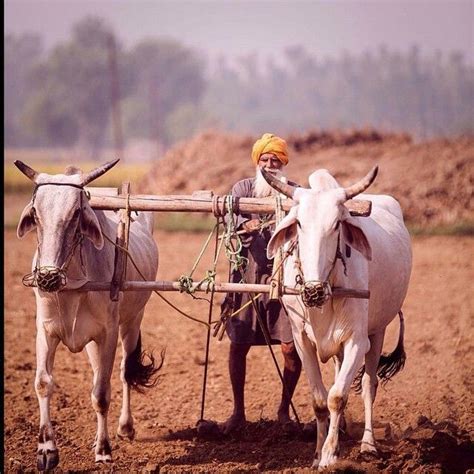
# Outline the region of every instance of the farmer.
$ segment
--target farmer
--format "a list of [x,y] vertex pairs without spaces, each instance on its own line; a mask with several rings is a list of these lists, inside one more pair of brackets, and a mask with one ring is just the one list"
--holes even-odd
[[[233,393],[234,405],[232,416],[220,426],[222,432],[227,434],[243,426],[246,421],[244,399],[244,390],[246,371],[246,357],[251,346],[266,344],[256,313],[254,304],[249,304],[246,308],[236,315],[227,319],[226,330],[230,339],[229,370]],[[284,358],[283,380],[287,390],[282,389],[282,396],[278,411],[278,419],[281,424],[291,423],[289,412],[290,402],[301,372],[301,362],[295,348],[289,319],[278,301],[269,301],[267,294],[262,294],[255,302],[272,344],[280,344]],[[242,268],[233,271],[230,279],[234,282],[268,284],[272,271],[273,262],[267,259],[266,251],[274,226],[265,225],[273,216],[260,216],[256,214],[239,214],[234,216],[236,230],[246,231],[241,235],[243,247],[240,254],[247,259]],[[275,191],[267,183],[260,172],[262,168],[280,178],[284,176],[283,169],[288,162],[288,149],[286,141],[270,133],[266,133],[253,145],[251,157],[256,169],[255,177],[241,180],[233,186],[231,193],[233,197],[266,197],[274,195]],[[237,293],[227,295],[221,307],[223,318],[239,308],[251,299],[249,293]]]

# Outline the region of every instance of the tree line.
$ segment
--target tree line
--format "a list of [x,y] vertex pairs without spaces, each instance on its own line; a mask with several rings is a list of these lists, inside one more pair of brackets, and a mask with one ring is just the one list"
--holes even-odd
[[103,146],[115,143],[119,132],[123,141],[136,138],[158,141],[162,149],[202,129],[213,128],[256,134],[270,130],[284,134],[322,128],[375,127],[383,130],[408,132],[422,138],[474,132],[474,82],[473,69],[459,52],[424,57],[416,45],[407,53],[394,52],[381,45],[376,51],[357,55],[344,54],[336,59],[321,59],[301,45],[287,48],[277,60],[272,57],[263,60],[256,54],[239,57],[232,65],[227,57],[220,57],[210,73],[205,55],[171,39],[147,38],[127,50],[104,19],[87,17],[74,25],[69,40],[58,44],[46,54],[40,36],[31,34],[20,35],[6,34],[4,46],[4,126],[5,146],[77,146],[94,153]]

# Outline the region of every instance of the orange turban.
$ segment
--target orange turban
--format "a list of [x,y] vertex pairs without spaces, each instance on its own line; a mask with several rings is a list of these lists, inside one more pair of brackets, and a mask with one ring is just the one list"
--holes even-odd
[[252,159],[256,166],[259,160],[260,156],[265,153],[271,153],[277,156],[277,157],[285,166],[288,162],[288,149],[286,141],[270,133],[264,133],[260,139],[255,142],[252,149]]

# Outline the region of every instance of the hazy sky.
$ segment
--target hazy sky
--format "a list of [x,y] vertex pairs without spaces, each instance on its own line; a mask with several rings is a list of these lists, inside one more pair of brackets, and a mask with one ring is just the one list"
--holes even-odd
[[375,52],[382,43],[392,50],[405,51],[415,44],[420,46],[422,54],[431,54],[437,50],[445,52],[461,50],[470,63],[474,63],[473,14],[474,0],[417,1],[399,0],[358,1],[354,0],[336,1],[251,1],[223,0],[217,1],[103,0],[99,1],[77,0],[5,0],[5,33],[20,33],[30,31],[42,33],[47,49],[56,42],[68,38],[73,24],[89,13],[107,19],[127,47],[147,36],[165,36],[179,38],[184,44],[209,52],[212,57],[222,52],[231,57],[255,51],[265,54],[273,53],[276,57],[288,45],[301,44],[321,58],[328,56],[337,57],[345,50],[355,54],[368,50]]

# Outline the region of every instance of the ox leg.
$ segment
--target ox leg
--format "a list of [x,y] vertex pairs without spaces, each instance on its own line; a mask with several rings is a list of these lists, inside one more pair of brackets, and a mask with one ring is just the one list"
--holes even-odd
[[[120,377],[123,389],[123,393],[121,411],[119,419],[119,424],[117,430],[117,434],[119,438],[133,440],[135,436],[134,422],[131,410],[131,392],[130,387],[125,378],[125,365],[127,357],[135,351],[137,345],[140,329],[140,324],[138,323],[136,327],[120,328],[120,335],[122,342],[122,359],[120,369]],[[139,322],[142,322],[143,310],[139,316]]]
[[107,463],[112,462],[111,445],[108,433],[107,419],[111,395],[111,377],[115,355],[118,329],[111,329],[111,333],[104,337],[104,341],[100,345],[93,341],[87,344],[86,348],[94,374],[93,387],[91,395],[92,405],[96,413],[97,419],[97,432],[95,442],[95,462],[102,462]]
[[352,340],[347,341],[344,347],[344,354],[343,361],[336,380],[334,384],[331,388],[328,395],[328,407],[330,414],[330,421],[328,435],[322,449],[322,455],[319,466],[321,470],[333,464],[337,461],[338,450],[339,446],[339,426],[348,397],[350,388],[357,371],[362,365],[364,356],[367,351],[369,343],[368,340],[364,343],[357,343]]
[[[341,368],[342,363],[343,359],[343,352],[341,349],[340,353],[333,358],[334,362],[334,382],[336,381]],[[340,431],[344,433],[346,431],[347,427],[346,421],[345,418],[344,413],[342,413],[339,427]]]
[[54,388],[54,383],[52,375],[55,352],[60,339],[48,336],[41,323],[37,324],[36,353],[37,364],[35,380],[35,389],[39,405],[40,413],[40,420],[37,455],[37,469],[40,471],[49,470],[55,468],[59,462],[59,456],[55,441],[54,430],[50,416],[50,403]]
[[361,452],[369,452],[376,453],[377,451],[373,434],[373,404],[375,400],[378,383],[377,374],[377,370],[384,339],[385,331],[369,337],[371,346],[365,357],[365,371],[362,380],[362,395],[364,403],[365,413],[365,427],[361,445]]
[[312,468],[318,467],[321,457],[322,449],[327,433],[327,424],[329,412],[327,406],[327,392],[322,381],[322,377],[318,360],[316,347],[311,342],[305,333],[294,333],[295,337],[294,340],[297,351],[301,359],[302,365],[307,377],[310,387],[313,400],[313,407],[315,414],[317,426],[317,436],[315,453]]

